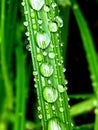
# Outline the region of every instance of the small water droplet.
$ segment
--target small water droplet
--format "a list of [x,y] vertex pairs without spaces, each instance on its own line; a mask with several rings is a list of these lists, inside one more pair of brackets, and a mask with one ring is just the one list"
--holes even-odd
[[32,19],[35,18],[35,14],[34,11],[31,10],[31,17]]
[[60,97],[59,100],[61,103],[63,100],[63,98]]
[[38,117],[40,119],[42,119],[42,114],[39,114]]
[[57,32],[58,28],[57,23],[55,22],[49,22],[49,28],[51,32]]
[[68,83],[68,80],[65,80],[65,85],[69,84]]
[[39,106],[37,108],[39,112],[41,109],[41,107]]
[[37,61],[41,62],[43,59],[43,54],[42,56],[39,52],[39,54],[37,54]]
[[29,36],[29,32],[26,32],[25,35],[28,36]]
[[49,12],[50,9],[49,6],[45,5],[44,6],[44,11]]
[[63,68],[63,72],[66,72],[66,68]]
[[63,27],[63,20],[58,16],[56,16],[56,21],[59,27]]
[[52,8],[54,8],[58,5],[57,4],[53,2],[52,4]]
[[25,11],[24,14],[28,14],[28,11]]
[[58,91],[62,93],[65,91],[65,87],[64,89],[63,85],[59,84],[58,87]]
[[28,26],[28,21],[26,21],[22,24],[24,24],[24,26]]
[[48,120],[48,129],[46,130],[66,130],[66,127],[64,123],[62,122],[57,118],[50,118],[52,119]]
[[51,80],[48,80],[48,84],[51,84]]
[[35,76],[39,74],[38,73],[37,71],[33,71],[33,75]]
[[31,51],[31,47],[29,43],[27,46],[26,44],[26,49],[29,51]]
[[45,87],[43,90],[43,96],[44,100],[48,102],[48,103],[52,103],[56,101],[58,97],[58,93],[56,89],[51,87]]
[[22,2],[21,5],[24,6],[25,4],[25,2]]
[[53,66],[51,66],[51,65],[47,63],[44,63],[40,65],[40,70],[41,74],[45,77],[50,77],[53,73]]
[[44,0],[29,0],[30,6],[37,11],[38,11],[42,8],[44,4]]
[[45,50],[43,53],[44,56],[47,56],[47,52]]
[[39,24],[42,24],[43,21],[40,19],[38,21]]
[[37,33],[36,36],[36,40],[39,47],[39,48],[43,49],[47,48],[50,43],[50,39],[51,41],[49,34],[47,33]]
[[53,110],[55,110],[55,106],[53,104],[52,109]]
[[59,112],[61,112],[65,111],[64,110],[63,106],[62,108],[61,106],[59,110],[61,111]]
[[49,58],[54,59],[55,55],[55,53],[53,52],[49,52],[49,55],[48,53]]

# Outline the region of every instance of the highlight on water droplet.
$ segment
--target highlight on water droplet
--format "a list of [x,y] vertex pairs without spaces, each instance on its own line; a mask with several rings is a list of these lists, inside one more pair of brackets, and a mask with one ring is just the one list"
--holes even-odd
[[53,73],[54,70],[52,65],[51,65],[47,63],[42,63],[40,66],[40,70],[41,74],[45,77],[50,77]]
[[55,55],[55,53],[53,52],[49,52],[49,55],[48,53],[49,58],[54,59]]
[[43,33],[37,32],[36,36],[36,40],[39,47],[39,48],[43,49],[47,48],[50,43],[51,39],[49,34],[47,33]]
[[38,21],[39,24],[42,24],[43,22],[40,18]]
[[65,90],[64,86],[60,84],[58,86],[58,91],[61,93],[63,93]]
[[44,4],[44,0],[29,0],[30,6],[37,11],[38,11],[42,8]]
[[57,17],[55,18],[57,23],[59,27],[63,27],[63,21],[59,16],[55,16]]
[[57,23],[55,22],[49,22],[49,28],[51,32],[57,32],[58,28]]
[[52,118],[48,120],[48,129],[46,130],[66,130],[66,127],[64,123],[59,120],[61,119],[57,118]]
[[39,114],[38,117],[40,119],[42,119],[42,114]]
[[44,100],[48,102],[48,103],[52,103],[56,101],[58,97],[58,93],[56,89],[51,87],[44,87],[43,92],[43,96]]

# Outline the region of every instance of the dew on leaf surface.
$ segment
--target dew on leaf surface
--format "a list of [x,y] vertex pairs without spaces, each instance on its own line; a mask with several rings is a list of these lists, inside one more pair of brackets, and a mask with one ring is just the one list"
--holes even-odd
[[42,63],[40,66],[40,70],[41,74],[45,77],[50,77],[53,73],[54,70],[52,65],[51,65],[47,63]]
[[39,47],[39,48],[43,49],[47,48],[50,43],[51,39],[50,40],[50,35],[47,33],[43,33],[37,32],[36,36],[36,40]]
[[58,91],[61,93],[63,93],[65,90],[64,86],[60,84],[58,86]]
[[55,22],[49,22],[49,28],[51,32],[57,32],[58,28],[57,23]]
[[56,16],[56,22],[57,22],[59,27],[63,27],[63,20],[58,16]]
[[29,1],[31,8],[36,9],[34,10],[38,11],[42,8],[44,4],[44,0],[29,0]]
[[49,55],[49,58],[53,59],[55,57],[55,53],[53,52],[49,52],[48,57]]
[[48,102],[48,103],[52,103],[56,101],[58,97],[58,93],[56,89],[51,87],[44,87],[43,92],[43,96],[44,100]]
[[51,118],[53,119],[49,119],[48,122],[48,129],[46,130],[66,130],[65,124],[62,122],[57,118]]

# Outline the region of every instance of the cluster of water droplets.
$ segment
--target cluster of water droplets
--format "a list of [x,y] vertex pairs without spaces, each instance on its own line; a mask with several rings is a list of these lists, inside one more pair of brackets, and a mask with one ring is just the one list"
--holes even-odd
[[[55,46],[56,47],[58,47],[58,45],[56,46],[51,42],[51,35],[49,34],[52,33],[55,33],[57,38],[58,38],[58,43],[60,42],[59,39],[59,34],[58,32],[59,28],[63,27],[63,19],[62,21],[61,17],[57,16],[52,20],[53,19],[48,19],[48,27],[50,31],[51,32],[44,32],[42,29],[42,25],[44,22],[40,17],[38,21],[37,22],[39,23],[36,23],[35,19],[36,15],[35,11],[36,12],[41,11],[42,7],[47,14],[50,10],[50,9],[49,5],[45,5],[45,1],[43,0],[29,0],[29,4],[31,8],[31,15],[30,13],[32,20],[32,26],[34,30],[34,33],[36,37],[37,49],[37,53],[36,58],[39,64],[39,70],[41,74],[42,88],[42,92],[43,98],[45,101],[45,103],[50,104],[52,109],[54,113],[56,109],[56,108],[54,105],[54,103],[58,100],[60,103],[61,104],[59,110],[62,114],[64,111],[63,103],[63,99],[61,95],[65,92],[66,89],[64,85],[58,82],[58,85],[54,88],[52,85],[51,77],[54,73],[55,70],[54,69],[53,65],[52,65],[44,60],[44,57],[47,57],[51,59],[52,61],[56,56],[57,58],[57,54],[53,51]],[[47,130],[66,130],[64,123],[57,118],[51,118],[51,116],[48,112],[48,106],[47,108],[47,120],[48,118]],[[39,106],[38,108],[39,114],[38,116],[40,120],[41,119],[43,118],[41,112],[41,107]],[[57,4],[53,2],[52,1],[51,5],[54,10],[57,6]],[[37,76],[39,72],[35,71],[33,73],[34,76]],[[26,20],[24,23],[24,26],[28,27],[28,23]],[[29,32],[26,32],[25,35],[29,38],[30,35]],[[27,45],[27,48],[30,52],[31,50],[30,45]],[[28,11],[24,11],[25,15],[28,15]],[[60,66],[63,64],[60,62],[58,62],[58,66]],[[67,70],[64,68],[61,70],[64,72]],[[39,25],[39,29],[37,31],[37,24]],[[23,1],[22,3],[23,7],[25,4]],[[50,47],[49,51],[47,51],[47,48]],[[65,81],[65,86],[67,83],[67,81]],[[46,79],[47,81],[47,86],[46,83]],[[63,44],[60,45],[63,46]],[[59,77],[54,77],[57,78]],[[45,105],[47,106],[49,105]],[[59,61],[59,58],[58,59]]]

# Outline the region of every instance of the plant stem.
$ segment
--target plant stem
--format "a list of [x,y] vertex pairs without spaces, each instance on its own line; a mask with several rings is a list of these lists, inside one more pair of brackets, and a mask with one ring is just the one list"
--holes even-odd
[[33,4],[34,0],[30,1],[24,0],[22,4],[23,6],[24,4],[24,11],[26,18],[26,22],[23,24],[27,26],[27,27],[29,35],[30,43],[31,54],[33,63],[33,69],[34,69],[33,73],[35,77],[36,84],[35,84],[37,88],[37,92],[39,107],[38,106],[39,118],[43,120],[42,121],[43,130],[51,130],[56,128],[58,129],[67,130],[71,130],[71,120],[69,112],[68,101],[68,99],[65,87],[66,85],[66,81],[64,77],[62,59],[60,41],[61,43],[61,39],[59,26],[62,26],[62,21],[60,17],[58,15],[58,7],[56,3],[52,0],[43,0],[39,0],[34,3]]

